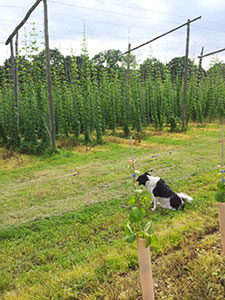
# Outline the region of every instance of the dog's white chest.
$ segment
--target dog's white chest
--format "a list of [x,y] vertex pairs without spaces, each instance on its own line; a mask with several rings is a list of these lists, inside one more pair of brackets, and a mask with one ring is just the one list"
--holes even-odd
[[148,176],[149,179],[146,183],[146,189],[150,192],[152,193],[153,196],[153,191],[156,186],[157,182],[161,179],[158,177]]

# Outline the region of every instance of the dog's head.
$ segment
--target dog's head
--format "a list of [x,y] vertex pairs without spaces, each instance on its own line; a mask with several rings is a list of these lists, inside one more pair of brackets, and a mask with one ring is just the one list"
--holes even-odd
[[151,175],[147,172],[143,173],[145,174],[140,175],[137,179],[137,180],[139,184],[140,185],[144,185],[144,187],[146,183],[149,179],[148,176]]

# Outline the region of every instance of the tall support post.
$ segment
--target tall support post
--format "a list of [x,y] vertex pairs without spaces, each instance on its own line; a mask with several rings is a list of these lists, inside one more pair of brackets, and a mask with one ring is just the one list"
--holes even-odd
[[184,132],[184,130],[186,126],[186,120],[187,102],[187,83],[188,65],[189,48],[190,32],[190,21],[188,18],[187,23],[187,30],[186,47],[185,63],[184,70],[184,84],[183,97],[183,101],[182,118],[182,129]]
[[19,35],[17,31],[16,35],[15,48],[15,56],[16,58],[14,68],[15,66],[15,94],[16,110],[16,116],[17,126],[18,134],[19,132],[19,89],[18,72],[18,37]]
[[130,68],[130,53],[131,45],[132,44],[128,43],[127,66],[126,83],[125,99],[124,102],[124,125],[123,127],[124,131],[124,135],[127,136],[128,136],[129,132],[129,127],[128,123],[129,115],[128,109],[129,95],[129,86]]
[[[199,62],[197,75],[196,88],[196,89],[194,97],[195,109],[195,115],[193,119],[201,123],[203,122],[203,116],[200,101],[199,87],[201,78],[202,76],[202,56],[204,51],[204,47],[202,47]],[[197,112],[196,110],[197,107]]]
[[13,127],[15,127],[14,135],[13,137],[14,143],[18,145],[19,143],[19,130],[18,123],[14,121],[18,120],[17,119],[17,106],[18,94],[16,78],[16,70],[14,53],[13,40],[12,38],[10,41],[11,63],[12,73],[13,88],[13,92],[12,111],[12,117]]
[[15,104],[15,64],[14,53],[13,40],[10,40],[10,51],[11,57],[10,55],[11,63],[12,73],[13,89],[13,101],[12,105],[14,109],[16,105]]
[[54,109],[52,93],[52,80],[51,75],[50,56],[49,42],[48,23],[48,13],[47,0],[43,0],[44,10],[44,21],[45,41],[46,61],[46,66],[47,86],[48,99],[49,111],[49,117],[50,135],[50,139],[51,151],[55,151],[56,146],[55,139],[55,128]]
[[202,47],[201,52],[199,58],[200,56],[198,69],[197,82],[197,88],[199,85],[202,73],[202,64],[203,56],[202,58],[204,51],[204,47]]

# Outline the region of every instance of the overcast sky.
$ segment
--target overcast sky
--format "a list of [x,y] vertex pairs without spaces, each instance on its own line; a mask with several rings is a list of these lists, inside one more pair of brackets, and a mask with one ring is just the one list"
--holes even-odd
[[[190,58],[195,58],[198,64],[197,58],[203,45],[206,53],[225,48],[225,0],[219,0],[123,0],[48,0],[50,44],[50,48],[58,48],[63,55],[70,54],[73,48],[73,53],[78,56],[81,52],[82,36],[84,30],[90,58],[101,51],[112,49],[118,49],[123,52],[127,50],[128,40],[131,44],[131,47],[135,47],[188,21],[202,15],[202,19],[192,23],[190,33]],[[36,0],[0,0],[0,64],[3,64],[4,60],[10,56],[9,46],[5,46],[5,41],[19,23]],[[133,52],[137,56],[137,60],[141,62],[148,57],[154,57],[165,63],[178,56],[183,56],[185,52],[186,34],[186,27],[185,27]],[[20,49],[32,39],[29,35],[34,26],[38,35],[37,40],[41,50],[43,39],[43,5],[41,2],[26,24],[19,32],[19,45]],[[203,59],[203,67],[207,68],[213,57],[225,62],[225,51],[216,56]]]

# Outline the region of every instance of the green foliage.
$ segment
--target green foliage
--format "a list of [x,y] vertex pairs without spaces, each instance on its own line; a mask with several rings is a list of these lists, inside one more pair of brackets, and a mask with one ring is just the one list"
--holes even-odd
[[129,243],[131,243],[135,241],[137,237],[137,236],[141,238],[146,240],[146,249],[151,244],[152,238],[155,238],[155,235],[153,233],[153,226],[152,221],[146,221],[146,217],[145,219],[147,209],[150,205],[149,193],[146,191],[142,190],[138,189],[140,190],[135,190],[133,195],[129,203],[133,206],[132,207],[130,214],[129,219],[127,223],[124,227],[124,229],[126,236],[125,241]]
[[215,198],[217,202],[225,202],[225,182],[223,181],[219,181],[217,184],[217,191],[215,195]]
[[[166,65],[154,58],[147,58],[139,67],[136,62],[135,56],[130,54],[126,56],[122,55],[121,51],[111,49],[100,53],[89,59],[86,41],[84,36],[82,47],[82,51],[79,56],[71,55],[63,56],[58,49],[50,49],[56,134],[57,137],[68,136],[72,135],[74,140],[79,141],[82,137],[87,144],[92,142],[91,136],[96,135],[95,142],[102,145],[104,132],[109,129],[114,133],[119,126],[123,128],[124,136],[128,137],[130,130],[134,130],[138,133],[142,133],[144,126],[153,125],[157,130],[169,125],[171,131],[178,131],[182,117],[183,77],[184,57],[177,57],[173,59]],[[45,50],[41,51],[37,44],[37,34],[34,26],[29,37],[29,43],[26,39],[20,53],[16,59],[18,68],[19,90],[19,128],[17,128],[17,117],[14,102],[11,69],[11,63],[8,58],[0,69],[0,143],[8,147],[19,149],[23,152],[36,153],[37,146],[49,130],[49,113],[46,80]],[[188,64],[189,68],[187,92],[187,122],[192,121],[202,123],[207,119],[212,120],[225,117],[225,81],[224,64],[218,60],[214,61],[208,72],[201,70],[202,75],[198,81],[198,71],[194,61],[189,60]],[[128,58],[131,62],[129,72],[127,72],[127,64]],[[47,143],[42,143],[42,147],[48,147]]]

